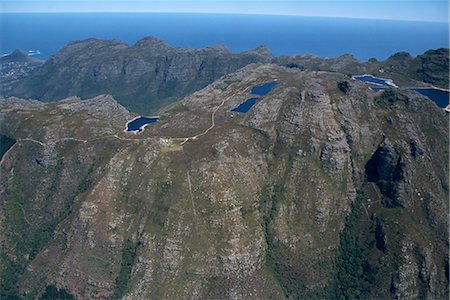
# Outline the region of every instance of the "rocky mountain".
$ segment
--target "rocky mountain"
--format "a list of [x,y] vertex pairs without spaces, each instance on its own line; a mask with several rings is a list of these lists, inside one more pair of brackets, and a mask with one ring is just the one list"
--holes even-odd
[[[104,95],[88,100],[74,98],[48,103],[11,98],[0,100],[0,134],[10,140],[10,146],[2,153],[0,185],[0,297],[103,299],[110,298],[133,299],[282,299],[357,299],[447,299],[448,291],[448,116],[432,102],[414,93],[401,90],[388,90],[380,94],[371,92],[364,83],[348,81],[344,90],[337,87],[349,77],[337,72],[311,71],[268,64],[251,64],[234,73],[224,76],[161,112],[160,120],[138,134],[124,132],[125,124],[133,116],[111,96]],[[249,98],[251,87],[273,81],[279,83],[269,94],[260,98],[247,114],[234,113],[230,110]],[[104,47],[119,52],[133,50],[114,40]],[[79,51],[85,44],[74,43],[63,51]],[[93,49],[86,56],[94,55],[103,49]],[[206,54],[224,50],[203,49]]]
[[45,62],[43,61],[28,55],[19,50],[16,50],[11,53],[7,55],[0,57],[0,91],[4,91],[11,90],[18,80],[26,78],[32,74],[34,70],[35,70]]
[[379,61],[373,58],[366,62],[357,61],[352,55],[347,54],[336,58],[321,58],[311,55],[289,56],[274,57],[273,63],[292,68],[298,68],[302,70],[338,72],[345,74],[378,74],[386,78],[390,78],[401,85],[406,87],[423,85],[423,83],[431,84],[437,87],[443,88],[449,90],[449,84],[448,77],[450,67],[449,62],[449,48],[442,48],[434,50],[428,50],[423,54],[413,58],[408,52],[400,52],[393,55],[384,61]]
[[38,59],[28,55],[17,49],[16,50],[9,54],[0,57],[0,63],[4,64],[5,63],[23,63],[38,64],[42,64],[44,61]]
[[118,40],[109,40],[89,39],[70,43],[46,62],[37,73],[23,81],[12,89],[5,91],[3,95],[10,95],[47,101],[51,101],[71,96],[78,96],[84,99],[101,94],[112,94],[122,104],[132,111],[137,111],[144,114],[157,109],[202,88],[222,76],[233,72],[250,63],[258,63],[267,62],[272,58],[266,47],[260,47],[255,50],[236,54],[230,52],[223,46],[215,46],[202,49],[184,48],[173,48],[163,41],[154,37],[147,37],[130,46]]
[[449,49],[431,50],[415,58],[406,53],[397,53],[385,61],[380,62],[375,59],[364,62],[359,61],[349,54],[334,58],[321,58],[310,55],[272,57],[268,48],[264,46],[243,53],[231,53],[223,46],[215,46],[202,49],[184,48],[174,48],[158,38],[147,37],[130,46],[118,40],[109,40],[89,39],[70,43],[53,56],[34,72],[26,72],[11,82],[9,77],[0,76],[1,94],[6,97],[11,96],[41,100],[47,102],[73,96],[77,96],[83,99],[94,97],[100,94],[111,94],[118,102],[129,110],[143,114],[154,113],[161,108],[182,98],[204,87],[220,77],[234,72],[251,63],[272,63],[291,68],[313,71],[327,71],[345,74],[378,74],[385,78],[390,78],[402,86],[418,86],[430,84],[448,89]]
[[448,73],[450,69],[449,60],[449,48],[442,48],[440,49],[426,51],[425,53],[414,58],[409,54],[404,52],[398,53],[389,58],[385,63],[385,67],[386,69],[394,72],[407,74],[417,80],[432,84],[436,86],[448,89],[449,88]]
[[449,80],[447,80],[449,69],[450,71],[449,58],[450,56],[448,48],[440,48],[442,49],[432,50],[427,51],[422,55],[421,55],[416,58],[418,67],[414,70],[417,74],[414,77],[421,81],[433,84],[437,86],[449,89]]

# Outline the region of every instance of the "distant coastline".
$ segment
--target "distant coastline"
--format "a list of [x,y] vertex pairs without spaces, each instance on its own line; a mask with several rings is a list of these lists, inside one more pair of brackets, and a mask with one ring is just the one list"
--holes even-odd
[[290,55],[298,55],[309,53],[319,57],[337,57],[350,52],[359,60],[367,60],[371,58],[382,60],[399,51],[405,51],[414,56],[420,54],[429,49],[448,47],[448,24],[435,22],[391,21],[337,18],[257,15],[195,14],[143,13],[68,13],[60,14],[38,13],[2,13],[3,32],[1,54],[9,53],[16,49],[25,51],[39,49],[40,53],[33,56],[42,59],[47,59],[70,41],[94,37],[108,39],[117,38],[132,45],[143,36],[158,36],[174,47],[189,47],[200,48],[216,44],[225,44],[231,52],[240,52],[255,48],[261,44],[267,45],[275,56]]

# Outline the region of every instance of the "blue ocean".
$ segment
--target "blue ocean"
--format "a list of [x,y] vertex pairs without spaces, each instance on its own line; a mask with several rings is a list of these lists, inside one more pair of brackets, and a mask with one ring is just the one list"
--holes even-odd
[[373,57],[382,60],[399,51],[406,51],[413,55],[418,55],[431,48],[449,47],[448,23],[371,20],[312,17],[252,15],[150,13],[26,13],[21,14],[5,13],[0,15],[1,27],[1,53],[6,54],[17,48],[43,59],[47,59],[70,41],[93,37],[106,39],[117,38],[131,44],[145,36],[153,35],[161,38],[176,47],[204,47],[217,44],[224,44],[232,53],[248,50],[263,44],[267,45],[274,55],[292,55],[309,53],[321,57],[336,57],[346,53],[352,53],[357,59],[366,60]]

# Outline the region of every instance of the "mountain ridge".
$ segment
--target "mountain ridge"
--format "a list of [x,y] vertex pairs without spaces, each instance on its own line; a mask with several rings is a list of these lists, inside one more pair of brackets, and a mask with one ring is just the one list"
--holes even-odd
[[15,50],[9,54],[0,57],[0,63],[18,62],[22,62],[22,63],[26,62],[31,63],[43,63],[44,61],[26,54],[19,49]]
[[222,48],[212,47],[200,49],[186,48],[172,48],[159,39],[152,37],[143,39],[131,46],[117,40],[106,40],[90,39],[71,43],[49,59],[32,77],[15,87],[11,95],[18,95],[43,100],[47,100],[71,96],[90,97],[104,93],[112,94],[122,103],[127,103],[127,107],[132,110],[144,112],[143,108],[153,106],[158,107],[166,104],[207,85],[221,76],[227,74],[253,62],[266,62],[269,58],[265,52],[257,52],[249,51],[237,54],[226,51]]
[[[78,96],[84,99],[93,97],[99,94],[112,94],[122,104],[130,110],[144,114],[152,113],[169,104],[177,101],[193,92],[202,88],[224,75],[229,74],[251,63],[274,63],[279,65],[313,71],[332,71],[347,74],[360,74],[369,73],[378,74],[383,70],[383,76],[387,76],[406,86],[433,84],[448,89],[448,81],[443,79],[448,72],[448,49],[432,50],[415,58],[394,59],[395,55],[383,62],[372,60],[365,62],[358,61],[349,54],[337,58],[325,59],[309,55],[273,57],[267,47],[263,45],[251,50],[233,54],[223,46],[214,46],[203,48],[173,48],[158,37],[145,37],[131,46],[117,39],[105,40],[91,38],[70,43],[33,72],[11,83],[3,84],[4,80],[0,76],[0,84],[3,96],[15,96],[50,101],[71,96]],[[436,63],[427,63],[430,59]]]

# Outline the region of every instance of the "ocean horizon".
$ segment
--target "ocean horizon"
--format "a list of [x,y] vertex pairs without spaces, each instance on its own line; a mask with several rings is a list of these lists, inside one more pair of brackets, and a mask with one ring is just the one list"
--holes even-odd
[[247,51],[263,44],[268,46],[274,56],[311,54],[320,57],[336,57],[350,53],[360,60],[376,59],[383,60],[400,51],[405,51],[415,56],[429,49],[448,47],[449,41],[448,23],[339,18],[257,15],[205,14],[161,13],[1,13],[1,55],[6,54],[18,49],[42,59],[47,59],[71,41],[89,38],[119,39],[131,45],[146,36],[157,36],[174,47],[190,47],[201,48],[214,45],[223,45],[233,52]]

